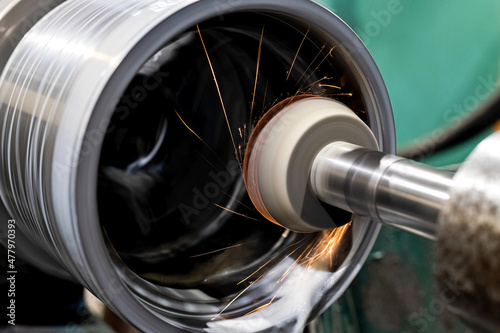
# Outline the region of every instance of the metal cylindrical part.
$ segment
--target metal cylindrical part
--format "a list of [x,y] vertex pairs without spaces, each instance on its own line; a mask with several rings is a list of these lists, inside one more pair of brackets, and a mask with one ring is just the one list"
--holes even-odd
[[[300,265],[289,266],[291,246],[304,247],[297,239],[333,238],[328,234],[299,235],[262,222],[246,198],[239,166],[250,132],[263,113],[282,98],[307,92],[322,96],[342,94],[339,99],[360,109],[383,151],[395,151],[393,121],[388,97],[381,77],[370,55],[351,29],[336,16],[309,0],[258,0],[225,4],[217,0],[194,1],[118,0],[67,0],[38,22],[9,52],[0,78],[0,158],[1,162],[0,193],[8,217],[17,220],[19,229],[38,252],[50,258],[118,314],[144,332],[171,332],[174,326],[194,332],[252,331],[267,332],[290,325],[300,326],[341,295],[366,259],[381,226],[375,223],[353,223],[338,252],[346,256],[314,271],[308,264],[306,278]],[[297,297],[296,279],[275,278],[295,275],[307,282],[300,285],[308,300]],[[260,320],[266,313],[272,320]]]
[[385,224],[399,228],[434,240],[440,209],[449,198],[449,191],[453,185],[452,174],[392,155],[389,155],[344,142],[335,142],[325,147],[317,156],[314,162],[311,173],[311,182],[314,191],[322,201],[360,215],[375,217]]

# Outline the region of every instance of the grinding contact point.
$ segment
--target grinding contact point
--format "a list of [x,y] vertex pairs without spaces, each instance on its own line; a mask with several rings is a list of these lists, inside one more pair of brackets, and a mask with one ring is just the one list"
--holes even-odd
[[300,232],[313,232],[337,227],[351,221],[350,214],[340,209],[327,206],[319,200],[310,181],[312,166],[315,159],[321,150],[333,142],[342,141],[373,149],[378,149],[377,142],[369,127],[348,107],[338,101],[312,95],[304,95],[290,98],[273,107],[258,123],[249,141],[244,161],[244,177],[248,193],[252,201],[261,214],[269,220],[286,228]]

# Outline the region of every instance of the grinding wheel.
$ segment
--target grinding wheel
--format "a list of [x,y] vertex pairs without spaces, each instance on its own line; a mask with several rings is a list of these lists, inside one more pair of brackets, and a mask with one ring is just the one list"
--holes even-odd
[[245,178],[249,195],[257,208],[266,218],[278,224],[282,221],[287,221],[286,227],[290,229],[311,232],[342,225],[347,221],[340,221],[329,213],[314,193],[310,181],[312,161],[325,146],[336,141],[343,141],[378,150],[377,142],[369,127],[351,110],[340,102],[325,98],[309,97],[290,104],[286,103],[284,107],[279,105],[263,117],[250,139],[245,158]]

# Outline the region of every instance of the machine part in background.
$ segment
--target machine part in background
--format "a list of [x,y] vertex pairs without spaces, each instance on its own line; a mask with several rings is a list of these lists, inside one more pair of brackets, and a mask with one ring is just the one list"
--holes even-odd
[[497,132],[486,139],[476,148],[459,169],[454,178],[455,184],[451,191],[451,198],[444,206],[441,213],[437,236],[436,273],[441,283],[451,283],[457,286],[456,292],[458,299],[454,306],[458,313],[472,325],[491,332],[497,332],[500,325],[500,177],[499,169],[500,157],[498,148],[500,144],[500,133]]
[[58,6],[24,36],[4,68],[0,82],[1,116],[0,158],[5,168],[0,176],[1,194],[9,215],[18,221],[18,235],[25,235],[38,250],[61,265],[70,275],[100,298],[112,310],[145,332],[163,331],[170,325],[189,331],[271,331],[279,327],[290,332],[302,329],[306,321],[321,312],[343,292],[364,262],[381,226],[359,217],[339,229],[307,235],[294,233],[265,222],[249,201],[240,171],[247,140],[259,118],[273,105],[294,95],[312,94],[335,99],[345,104],[369,125],[383,152],[394,153],[394,128],[389,100],[381,76],[363,44],[341,20],[319,5],[303,0],[235,2],[223,3],[211,0],[166,2],[135,0],[70,1]]
[[409,159],[419,160],[428,156],[441,152],[441,151],[466,141],[486,130],[500,119],[500,115],[498,111],[500,108],[500,91],[497,91],[487,102],[483,103],[475,110],[461,121],[445,130],[440,136],[439,141],[434,138],[425,138],[418,140],[419,142],[413,146],[405,148],[397,153],[400,155]]
[[[314,196],[326,203],[432,239],[437,238],[438,259],[437,276],[442,283],[457,285],[462,308],[471,322],[492,332],[497,331],[500,326],[499,318],[500,290],[500,262],[498,255],[500,247],[500,156],[497,149],[500,141],[500,132],[485,139],[458,170],[454,178],[451,173],[413,162],[405,159],[351,143],[356,141],[360,142],[367,137],[365,125],[361,121],[350,123],[352,133],[338,131],[334,119],[348,127],[342,116],[346,110],[335,103],[316,98],[309,98],[286,106],[264,125],[251,139],[244,163],[251,172],[246,172],[248,190],[255,205],[276,223],[295,230],[306,232],[322,227],[315,220],[323,221],[321,214],[309,213],[316,202],[309,199],[292,203],[293,212],[284,215],[283,211],[295,197],[307,199]],[[277,170],[286,175],[281,182],[276,174],[269,180],[262,171]],[[328,109],[338,116],[323,116]],[[337,136],[317,135],[334,131]],[[286,125],[288,132],[278,131]],[[327,220],[323,228],[329,229]],[[304,151],[303,146],[312,148]]]
[[[419,1],[401,0],[396,11],[392,12],[391,0],[383,0],[375,2],[368,0],[355,0],[348,3],[340,0],[321,0],[326,4],[334,8],[336,13],[361,36],[375,60],[386,82],[393,106],[398,136],[398,150],[406,154],[406,146],[424,150],[431,155],[424,162],[438,166],[461,163],[477,144],[489,134],[492,122],[480,121],[480,127],[489,129],[465,142],[460,140],[464,136],[455,136],[462,144],[455,144],[444,152],[434,154],[434,149],[453,132],[446,131],[459,124],[465,128],[471,125],[469,116],[484,108],[489,100],[500,88],[498,81],[500,50],[496,42],[500,35],[500,27],[496,22],[496,16],[500,9],[499,2],[487,0],[478,6],[466,1],[459,0],[460,4],[452,8],[448,4],[429,1]],[[377,13],[387,14],[387,21],[377,20]],[[413,153],[409,158],[420,159],[421,155]],[[463,45],[476,45],[473,49],[464,49]],[[439,50],[438,55],[432,50]]]

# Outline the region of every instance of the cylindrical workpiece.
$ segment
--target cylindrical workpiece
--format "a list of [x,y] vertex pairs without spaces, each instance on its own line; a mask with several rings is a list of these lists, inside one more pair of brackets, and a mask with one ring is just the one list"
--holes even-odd
[[[380,74],[359,38],[338,18],[310,0],[258,0],[225,4],[218,0],[195,1],[119,0],[67,0],[38,22],[9,52],[0,54],[0,68],[6,60],[0,81],[0,164],[0,193],[9,217],[13,218],[36,252],[47,256],[109,306],[113,311],[144,332],[172,332],[172,325],[195,332],[292,330],[284,325],[300,326],[341,295],[366,258],[381,226],[367,221],[345,234],[346,246],[338,251],[345,257],[326,266],[318,260],[318,275],[309,264],[304,276],[301,264],[290,267],[281,258],[293,261],[290,251],[299,255],[307,240],[331,235],[299,235],[261,221],[247,197],[239,171],[250,133],[269,107],[287,97],[308,92],[320,97],[334,95],[339,101],[355,105],[369,122],[368,133],[383,151],[395,151],[394,132],[389,100]],[[283,277],[301,276],[305,299],[297,296],[296,277],[290,283]],[[311,154],[304,177],[295,179],[307,184],[311,162],[327,141]],[[20,0],[0,0],[1,3],[32,3]],[[0,4],[0,22],[5,9]],[[351,120],[358,117],[347,109]]]
[[321,200],[327,203],[350,211],[360,215],[375,217],[385,224],[397,227],[428,238],[435,239],[435,231],[440,209],[449,198],[449,191],[453,184],[452,178],[453,174],[426,166],[403,158],[368,149],[345,142],[336,142],[328,145],[318,154],[314,162],[311,173],[312,188]]

